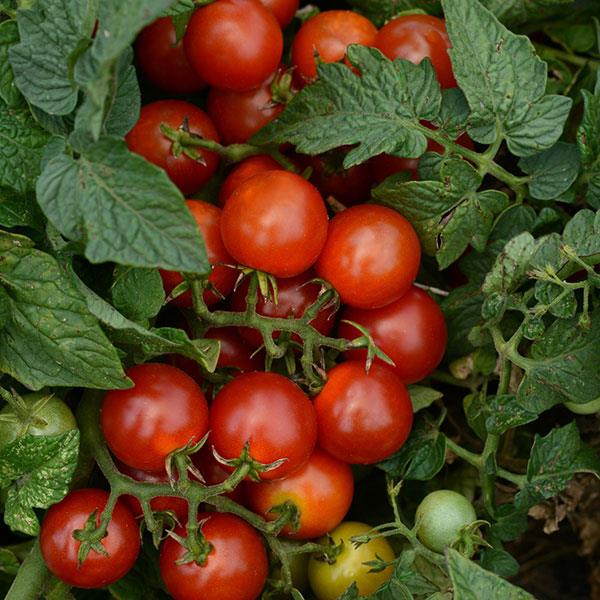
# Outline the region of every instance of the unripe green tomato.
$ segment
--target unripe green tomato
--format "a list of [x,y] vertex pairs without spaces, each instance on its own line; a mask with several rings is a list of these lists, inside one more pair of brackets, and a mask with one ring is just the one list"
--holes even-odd
[[22,396],[27,414],[26,418],[21,417],[9,403],[0,410],[0,448],[14,441],[26,433],[36,436],[52,436],[64,433],[77,427],[75,417],[69,408],[61,399],[54,395],[50,396],[47,392],[36,392]]
[[565,402],[565,407],[569,409],[572,413],[583,415],[588,415],[593,414],[600,411],[600,397],[585,403]]
[[455,541],[461,529],[477,519],[476,513],[471,503],[462,494],[449,490],[437,490],[427,495],[418,506],[415,517],[417,525],[417,537],[426,547],[436,552],[443,553],[445,548]]
[[[355,581],[361,596],[368,596],[372,594],[391,577],[394,568],[390,566],[380,572],[369,572],[371,567],[363,563],[375,560],[378,557],[387,562],[394,560],[395,556],[392,548],[387,540],[381,537],[373,540],[356,548],[350,540],[351,537],[366,534],[372,529],[370,525],[358,522],[352,522],[348,521],[341,524],[329,533],[335,544],[344,543],[343,548],[332,565],[313,556],[309,559],[308,572],[308,579],[315,596],[319,600],[336,600]],[[319,543],[325,543],[325,537]]]

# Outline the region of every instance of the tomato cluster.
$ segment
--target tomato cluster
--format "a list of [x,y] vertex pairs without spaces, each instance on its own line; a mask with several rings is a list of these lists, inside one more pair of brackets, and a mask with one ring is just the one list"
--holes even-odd
[[[203,238],[211,271],[197,289],[186,274],[161,270],[169,311],[183,311],[205,338],[219,340],[218,379],[202,371],[196,363],[180,356],[129,367],[127,373],[134,387],[107,392],[100,411],[101,431],[121,473],[139,482],[169,483],[177,490],[177,475],[164,470],[173,456],[189,456],[204,485],[219,485],[243,467],[247,478],[227,496],[267,521],[275,520],[286,503],[295,505],[298,519],[285,525],[279,535],[297,540],[315,540],[327,535],[342,548],[332,562],[311,557],[307,575],[318,599],[336,598],[355,580],[362,594],[370,594],[390,576],[391,567],[370,573],[366,561],[395,559],[393,550],[383,538],[353,548],[348,538],[369,531],[369,525],[344,521],[354,497],[353,464],[372,465],[400,450],[410,434],[414,412],[406,385],[427,377],[442,360],[446,343],[445,320],[435,300],[415,284],[421,257],[420,242],[410,222],[393,209],[366,202],[376,174],[375,162],[344,170],[339,156],[305,157],[285,148],[247,158],[226,172],[218,154],[219,143],[243,143],[281,112],[291,94],[316,80],[316,63],[344,61],[348,44],[375,46],[390,58],[431,59],[443,87],[455,86],[447,53],[449,44],[442,19],[412,15],[396,18],[379,31],[367,18],[350,11],[334,10],[315,15],[299,28],[290,47],[293,75],[282,66],[283,42],[282,28],[290,24],[299,0],[219,0],[195,10],[180,41],[170,18],[161,18],[141,32],[136,44],[137,65],[148,82],[168,94],[192,94],[209,84],[205,110],[188,100],[168,99],[147,103],[126,139],[129,148],[161,168],[188,199],[187,206]],[[267,551],[259,532],[238,516],[203,507],[197,518],[206,548],[203,560],[191,559],[186,544],[189,507],[183,491],[151,498],[149,510],[174,516],[178,524],[160,546],[160,571],[166,588],[175,599],[252,600],[260,596],[270,571]],[[137,497],[125,495],[114,504],[105,536],[92,545],[81,564],[82,533],[99,523],[109,494],[91,489],[73,492],[49,511],[42,526],[41,549],[51,571],[70,584],[82,587],[102,587],[121,577],[135,562],[140,543],[135,519],[144,513]],[[239,316],[251,313],[263,319],[298,320],[315,307],[303,327],[326,339],[346,340],[344,353],[318,358],[323,381],[317,393],[288,365],[302,355],[305,340],[298,330],[284,333],[282,320],[265,334],[257,320],[227,327],[211,327],[197,317],[199,307]],[[267,274],[276,291],[266,295],[256,292],[256,280]],[[394,365],[379,357],[367,368],[367,351],[376,345]],[[200,188],[218,174],[218,197]],[[288,351],[283,362],[268,349],[282,342]],[[326,290],[340,301],[317,305]],[[388,171],[411,169],[402,163],[386,167]]]

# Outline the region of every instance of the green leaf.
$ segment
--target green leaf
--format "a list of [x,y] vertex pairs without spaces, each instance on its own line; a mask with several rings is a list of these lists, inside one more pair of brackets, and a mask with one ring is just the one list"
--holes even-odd
[[209,270],[204,244],[197,226],[177,189],[168,178],[165,172],[144,160],[141,156],[129,152],[124,142],[116,137],[105,137],[95,144],[82,148],[77,159],[65,154],[56,155],[47,162],[37,185],[38,200],[42,209],[50,221],[69,239],[86,242],[85,255],[93,263],[112,261],[136,267],[161,267],[166,269],[203,274]]
[[93,0],[46,0],[42,2],[37,2],[31,9],[18,11],[17,18],[21,42],[11,47],[9,55],[17,86],[30,103],[53,115],[67,115],[75,109],[78,98],[77,90],[70,73],[73,59],[89,38],[95,21],[95,7],[97,3]]
[[453,71],[459,85],[466,97],[471,110],[469,135],[476,141],[490,145],[500,136],[505,138],[510,151],[517,156],[529,156],[551,147],[560,137],[572,103],[571,99],[560,96],[544,96],[547,76],[546,66],[535,54],[533,46],[527,37],[514,34],[501,24],[493,14],[476,0],[443,0],[444,13],[452,47],[449,51],[453,66]]
[[559,142],[551,148],[539,154],[521,159],[518,166],[526,173],[530,175],[530,179],[528,183],[530,193],[533,198],[541,200],[553,200],[568,190],[577,177],[580,166],[579,151],[575,145]]
[[455,358],[464,356],[473,350],[473,346],[468,342],[467,337],[472,328],[482,324],[481,309],[484,298],[479,286],[470,284],[455,289],[440,303],[445,316],[448,328],[448,339],[446,351],[446,357]]
[[348,59],[361,73],[360,77],[345,65],[336,63],[322,64],[318,67],[319,79],[315,84],[305,87],[287,106],[282,114],[253,137],[257,144],[292,142],[300,153],[315,155],[344,145],[356,145],[344,158],[344,167],[348,168],[381,153],[388,153],[406,157],[418,157],[426,151],[425,127],[418,120],[432,120],[438,115],[441,99],[439,85],[431,63],[427,59],[418,66],[403,60],[391,62],[376,49],[352,45],[348,49]]
[[520,567],[518,562],[514,557],[504,550],[496,548],[489,549],[485,549],[482,553],[480,563],[483,568],[505,578],[517,575]]
[[9,47],[19,42],[19,36],[17,22],[12,20],[8,20],[0,23],[0,97],[10,108],[16,108],[24,104],[23,98],[15,84],[13,71],[8,59]]
[[79,431],[75,429],[55,436],[34,436],[26,434],[0,450],[0,488],[8,488],[4,518],[5,522],[12,530],[36,536],[39,532],[39,522],[32,508],[46,508],[60,501],[66,494],[78,461],[79,445]]
[[485,414],[485,427],[488,433],[497,435],[501,435],[509,430],[533,421],[537,418],[538,413],[529,411],[518,401],[515,395],[499,395],[488,398]]
[[578,212],[567,224],[563,232],[562,239],[563,243],[575,251],[580,258],[587,259],[593,263],[597,261],[600,256],[600,212],[595,213],[587,209]]
[[354,581],[350,587],[346,589],[344,593],[337,600],[357,600],[360,596],[357,585]]
[[[17,244],[14,237],[0,232],[0,240],[5,247],[0,264],[0,282],[10,300],[11,317],[0,330],[0,369],[30,388],[37,390],[45,386],[76,386],[103,389],[127,388],[129,383],[124,374],[117,353],[100,328],[96,319],[89,313],[84,299],[51,256],[40,251]],[[12,241],[13,248],[5,248]]]
[[536,434],[527,469],[527,485],[515,496],[515,506],[525,509],[530,507],[544,499],[552,497],[562,492],[576,473],[581,472],[588,472],[600,477],[600,458],[592,448],[582,442],[575,421],[565,426],[553,429],[545,438]]
[[145,323],[149,319],[156,316],[164,303],[165,295],[160,273],[155,269],[144,269],[120,266],[115,269],[115,281],[111,290],[113,305],[128,319]]
[[443,397],[443,393],[428,387],[420,385],[409,385],[408,389],[413,407],[413,412],[415,413],[429,406],[437,400]]
[[[133,127],[136,123],[139,117],[141,105],[141,95],[137,78],[135,67],[130,64],[130,60],[121,61],[118,72],[116,91],[106,121],[105,128],[108,133],[120,136],[125,136]],[[127,54],[122,55],[128,59]]]
[[450,548],[446,551],[447,563],[454,590],[454,600],[480,600],[484,598],[496,598],[504,600],[536,600],[531,594],[515,586],[498,576],[484,569],[455,550]]
[[579,127],[577,131],[577,143],[580,151],[582,164],[586,169],[596,167],[595,172],[600,166],[596,164],[600,156],[600,71],[597,75],[596,85],[593,94],[586,90],[582,90],[583,101],[584,105],[584,113]]
[[402,12],[415,9],[422,9],[431,14],[439,14],[441,11],[440,0],[350,0],[349,4],[372,20],[375,25],[379,27],[383,25],[389,20]]
[[18,571],[20,566],[20,562],[16,556],[13,552],[6,548],[0,548],[0,571],[9,575],[16,575]]
[[42,230],[45,223],[45,219],[38,206],[33,193],[28,193],[20,194],[10,189],[0,187],[0,224],[9,228],[20,226],[28,226],[38,230]]
[[550,314],[560,318],[569,318],[574,316],[577,309],[577,302],[574,290],[570,289],[565,289],[560,286],[550,282],[544,281],[537,281],[535,285],[535,298],[542,304],[548,305]]
[[21,193],[34,189],[36,179],[40,172],[40,162],[42,155],[42,150],[48,140],[49,135],[36,124],[28,110],[8,108],[0,101],[0,186],[11,188]]
[[442,90],[442,102],[439,114],[434,123],[440,132],[444,133],[453,139],[455,138],[466,129],[469,115],[469,107],[466,98],[460,88],[449,88]]

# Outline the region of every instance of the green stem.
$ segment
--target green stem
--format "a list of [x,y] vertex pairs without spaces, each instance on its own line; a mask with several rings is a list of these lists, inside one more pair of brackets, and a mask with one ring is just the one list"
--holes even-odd
[[36,540],[29,554],[21,566],[4,600],[36,600],[40,595],[49,573],[40,551],[39,542]]
[[589,57],[582,56],[556,48],[539,43],[535,43],[534,45],[538,53],[543,58],[546,56],[552,57],[562,61],[581,67],[589,64],[596,65],[600,65],[600,60]]

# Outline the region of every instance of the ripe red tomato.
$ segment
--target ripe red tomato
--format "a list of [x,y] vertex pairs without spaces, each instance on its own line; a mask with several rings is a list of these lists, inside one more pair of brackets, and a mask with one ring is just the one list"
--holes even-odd
[[293,539],[309,539],[323,535],[336,527],[344,518],[352,502],[354,487],[352,471],[349,465],[331,456],[319,448],[315,448],[313,453],[305,465],[285,479],[271,482],[248,483],[246,487],[248,506],[267,520],[274,520],[278,515],[268,511],[272,508],[289,500],[296,504],[300,512],[300,528],[292,534],[289,527],[284,528],[283,533]]
[[309,83],[317,76],[315,53],[319,56],[320,61],[327,63],[340,61],[345,57],[347,48],[350,44],[373,45],[377,34],[377,29],[368,19],[352,11],[332,10],[319,13],[304,23],[296,35],[292,45],[292,62],[296,69],[299,83]]
[[281,28],[286,27],[292,20],[299,6],[299,0],[260,0],[261,4],[267,7],[273,14],[277,20]]
[[163,91],[178,94],[184,94],[196,92],[206,84],[196,73],[190,65],[185,54],[182,41],[177,43],[175,29],[171,17],[164,17],[157,20],[142,30],[137,39],[135,46],[136,59],[138,64],[148,81]]
[[316,442],[316,420],[313,404],[297,385],[281,375],[268,372],[243,373],[225,385],[214,398],[210,412],[210,442],[222,457],[232,459],[240,456],[245,443],[249,442],[250,455],[259,462],[270,463],[283,458],[288,459],[274,470],[261,473],[261,479],[270,480],[287,476],[306,462],[313,450]]
[[283,170],[260,172],[239,185],[228,198],[223,210],[221,225],[222,238],[229,253],[239,262],[249,267],[261,270],[279,277],[291,277],[306,271],[314,264],[322,249],[327,236],[328,216],[323,199],[315,187],[300,176]]
[[[177,564],[184,556],[187,551],[173,538],[167,537],[160,548],[160,572],[169,594],[176,600],[189,600],[202,598],[204,600],[255,600],[260,594],[265,584],[268,573],[268,563],[266,551],[259,533],[238,516],[222,513],[200,513],[199,520],[204,521],[200,529],[212,547],[205,564],[201,566],[193,562]],[[180,537],[186,537],[185,528],[180,528],[175,531]]]
[[[201,200],[188,200],[186,203],[199,228],[203,238],[207,254],[208,260],[211,265],[212,270],[208,280],[223,296],[227,296],[232,290],[238,275],[237,270],[222,265],[235,263],[222,242],[220,229],[222,212],[220,208]],[[179,272],[160,270],[160,272],[167,295],[184,280]],[[189,308],[193,306],[191,289],[182,294],[174,299],[172,303],[184,308]],[[209,290],[205,290],[203,297],[207,305],[212,305],[219,301],[222,297]]]
[[208,406],[203,392],[193,379],[179,369],[170,365],[158,363],[148,363],[131,367],[126,372],[135,385],[130,389],[108,391],[103,401],[100,420],[103,433],[110,450],[127,466],[148,471],[164,471],[166,455],[191,442],[198,442],[208,430]]
[[261,370],[264,366],[264,357],[261,353],[255,354],[255,347],[250,346],[240,336],[236,327],[225,327],[221,328],[213,328],[207,331],[204,335],[205,338],[220,340],[220,352],[217,364],[218,368],[232,367],[231,374],[236,376],[244,372],[248,372]]
[[[425,291],[413,286],[400,299],[382,308],[366,310],[349,307],[345,308],[340,318],[358,323],[369,331],[376,345],[395,362],[395,373],[407,384],[422,380],[435,369],[443,357],[447,340],[447,331],[444,316],[438,304]],[[359,331],[348,323],[341,322],[339,326],[339,336],[351,340],[362,335]],[[348,359],[366,360],[367,351],[358,349],[345,352]]]
[[[318,297],[321,287],[318,283],[307,283],[317,276],[310,271],[294,277],[277,280],[277,304],[270,300],[265,300],[259,292],[256,307],[256,313],[269,317],[288,318],[300,318],[309,306],[315,302]],[[332,329],[334,324],[334,307],[329,307],[320,311],[310,323],[320,332],[326,336]],[[233,293],[230,300],[230,306],[233,311],[240,312],[246,310],[246,299],[248,291],[249,281],[244,281]],[[246,327],[239,327],[239,333],[248,343],[256,348],[263,344],[263,339],[258,330]],[[294,333],[292,339],[301,344],[301,338]],[[274,339],[279,338],[279,331],[273,334]]]
[[127,135],[125,139],[130,150],[141,155],[149,161],[165,170],[172,181],[184,195],[190,195],[199,189],[216,171],[219,161],[218,154],[204,150],[199,150],[206,164],[202,164],[183,154],[175,157],[172,152],[172,143],[160,130],[161,122],[174,129],[181,128],[187,118],[190,132],[212,140],[219,141],[217,130],[206,113],[192,104],[177,100],[163,100],[150,103],[142,107],[139,119],[134,127]]
[[97,511],[96,523],[100,522],[100,516],[110,495],[104,490],[90,488],[71,491],[58,503],[52,506],[46,513],[42,522],[39,541],[42,555],[50,571],[60,579],[73,586],[84,588],[98,588],[106,586],[123,577],[133,566],[138,556],[140,545],[140,537],[137,523],[128,508],[121,500],[117,501],[109,523],[106,536],[100,542],[106,551],[106,555],[91,550],[83,564],[79,565],[78,554],[80,543],[73,536],[74,531],[84,528],[87,520],[93,512]]
[[[227,479],[231,474],[217,461],[212,452],[211,444],[205,444],[199,451],[192,456],[193,463],[198,469],[202,475],[207,485],[218,485]],[[243,503],[245,499],[244,486],[239,484],[234,490],[223,495],[239,503]]]
[[272,85],[277,74],[272,74],[255,89],[241,92],[222,90],[214,87],[210,90],[207,101],[207,111],[217,128],[224,143],[227,144],[247,142],[251,136],[279,115],[284,108],[283,104],[273,102]]
[[268,155],[256,155],[248,158],[242,161],[232,169],[221,185],[218,198],[220,206],[224,206],[227,199],[231,194],[240,184],[256,174],[261,172],[273,170],[282,170],[281,165]]
[[421,14],[412,14],[398,17],[392,20],[379,30],[373,45],[391,60],[402,58],[417,64],[427,57],[431,60],[442,88],[456,87],[457,83],[454,77],[448,50],[451,46],[446,30],[445,23],[442,19],[433,16]]
[[378,462],[388,457],[399,449],[407,439],[412,426],[413,412],[411,401],[405,386],[391,369],[374,363],[366,374],[364,362],[358,361],[349,361],[338,365],[330,370],[324,387],[315,400],[315,408],[317,415],[319,445],[336,458],[354,464],[369,464]]
[[[170,511],[174,513],[180,523],[186,522],[188,511],[188,502],[182,498],[165,496],[157,496],[150,501],[150,507],[153,512],[163,512]],[[139,469],[132,468],[119,461],[116,464],[119,471],[137,481],[153,483],[167,483],[169,480],[165,471],[161,472],[150,472]],[[142,517],[143,513],[142,507],[139,501],[136,497],[129,495],[125,495],[121,497],[136,518]]]
[[191,18],[183,41],[186,54],[189,61],[200,77],[214,87],[236,91],[243,91],[257,87],[275,71],[281,60],[283,48],[283,38],[280,26],[272,13],[257,0],[220,0],[197,10]]
[[339,293],[342,302],[360,308],[377,308],[395,301],[409,289],[418,272],[421,252],[419,239],[411,224],[395,210],[379,205],[365,204],[352,207],[338,214],[331,220],[325,245],[316,264],[317,274],[331,283]]

